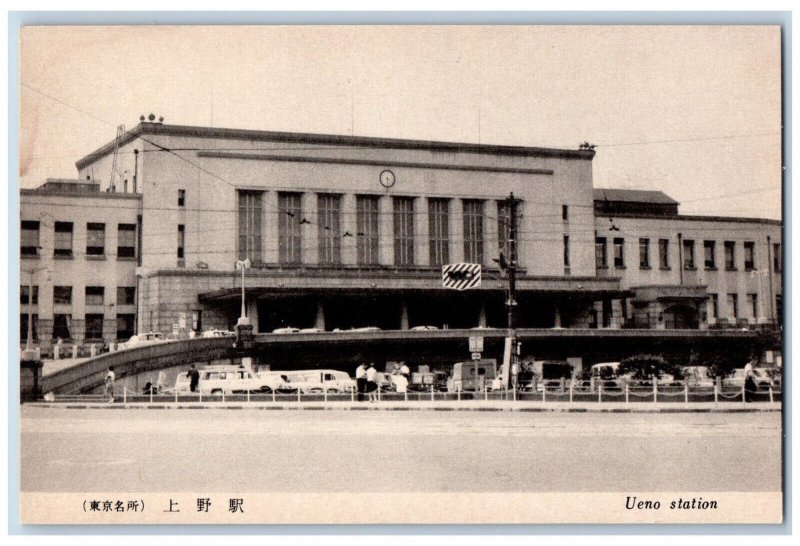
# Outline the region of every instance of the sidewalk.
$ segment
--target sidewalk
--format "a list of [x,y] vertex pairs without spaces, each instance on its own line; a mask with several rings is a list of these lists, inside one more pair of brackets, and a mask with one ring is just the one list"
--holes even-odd
[[96,400],[61,402],[36,402],[28,404],[39,407],[78,409],[209,409],[302,411],[307,410],[378,411],[500,411],[523,412],[584,412],[607,413],[711,413],[782,412],[781,402],[753,402],[744,404],[740,402],[706,403],[663,403],[641,402],[626,404],[622,402],[563,402],[475,400],[459,401],[406,401],[354,402],[346,401],[312,402],[283,401],[271,402],[212,401],[146,402],[126,403],[118,398],[114,403],[102,402]]

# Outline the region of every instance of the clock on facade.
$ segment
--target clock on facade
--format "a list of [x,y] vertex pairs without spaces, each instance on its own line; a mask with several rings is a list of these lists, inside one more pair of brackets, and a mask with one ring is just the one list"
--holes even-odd
[[388,170],[383,170],[380,174],[379,180],[382,186],[388,188],[392,187],[395,183],[395,176],[392,171],[387,169]]

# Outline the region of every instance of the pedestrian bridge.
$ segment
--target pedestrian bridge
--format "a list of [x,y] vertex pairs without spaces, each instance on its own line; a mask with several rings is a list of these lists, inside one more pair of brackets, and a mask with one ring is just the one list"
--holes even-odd
[[[303,361],[303,355],[313,355],[310,359],[317,367],[325,363],[325,357],[338,356],[342,360],[363,351],[365,355],[381,354],[388,359],[402,360],[414,355],[423,362],[429,356],[441,360],[443,355],[452,362],[469,358],[468,337],[484,337],[487,356],[498,357],[502,354],[503,341],[507,334],[506,329],[482,329],[411,331],[355,331],[279,334],[255,334],[255,354],[262,356],[278,355],[285,365]],[[615,359],[638,352],[668,353],[713,343],[723,343],[735,350],[747,350],[759,341],[759,333],[755,331],[651,330],[605,329],[518,329],[516,338],[523,343],[523,354],[539,359],[572,356]],[[43,378],[42,391],[63,394],[89,392],[103,385],[107,368],[113,366],[118,379],[147,372],[183,365],[241,356],[233,347],[233,338],[196,338],[143,346],[100,355]]]

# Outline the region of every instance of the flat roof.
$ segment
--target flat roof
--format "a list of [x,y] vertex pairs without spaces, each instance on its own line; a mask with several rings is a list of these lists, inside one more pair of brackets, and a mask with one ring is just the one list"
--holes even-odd
[[[321,144],[392,149],[414,149],[455,152],[485,153],[518,156],[532,156],[561,157],[590,160],[595,156],[595,151],[589,150],[501,145],[374,137],[255,130],[175,125],[159,123],[141,122],[122,137],[119,142],[121,146],[146,135],[182,136],[205,138],[219,138],[235,140],[277,141],[304,144]],[[77,161],[75,165],[79,170],[110,153],[118,144],[114,139]]]
[[667,205],[677,205],[679,203],[661,191],[645,190],[614,189],[608,188],[594,188],[593,193],[593,197],[595,201],[603,201],[626,202]]

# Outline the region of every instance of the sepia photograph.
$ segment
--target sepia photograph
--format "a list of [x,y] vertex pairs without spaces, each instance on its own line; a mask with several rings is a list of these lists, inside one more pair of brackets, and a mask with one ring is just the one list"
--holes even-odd
[[20,525],[264,524],[781,524],[784,520],[784,375],[783,66],[784,28],[779,25],[252,25],[26,25],[19,29],[18,217],[10,217],[12,270],[19,270],[19,307],[8,312],[19,350],[19,438]]

